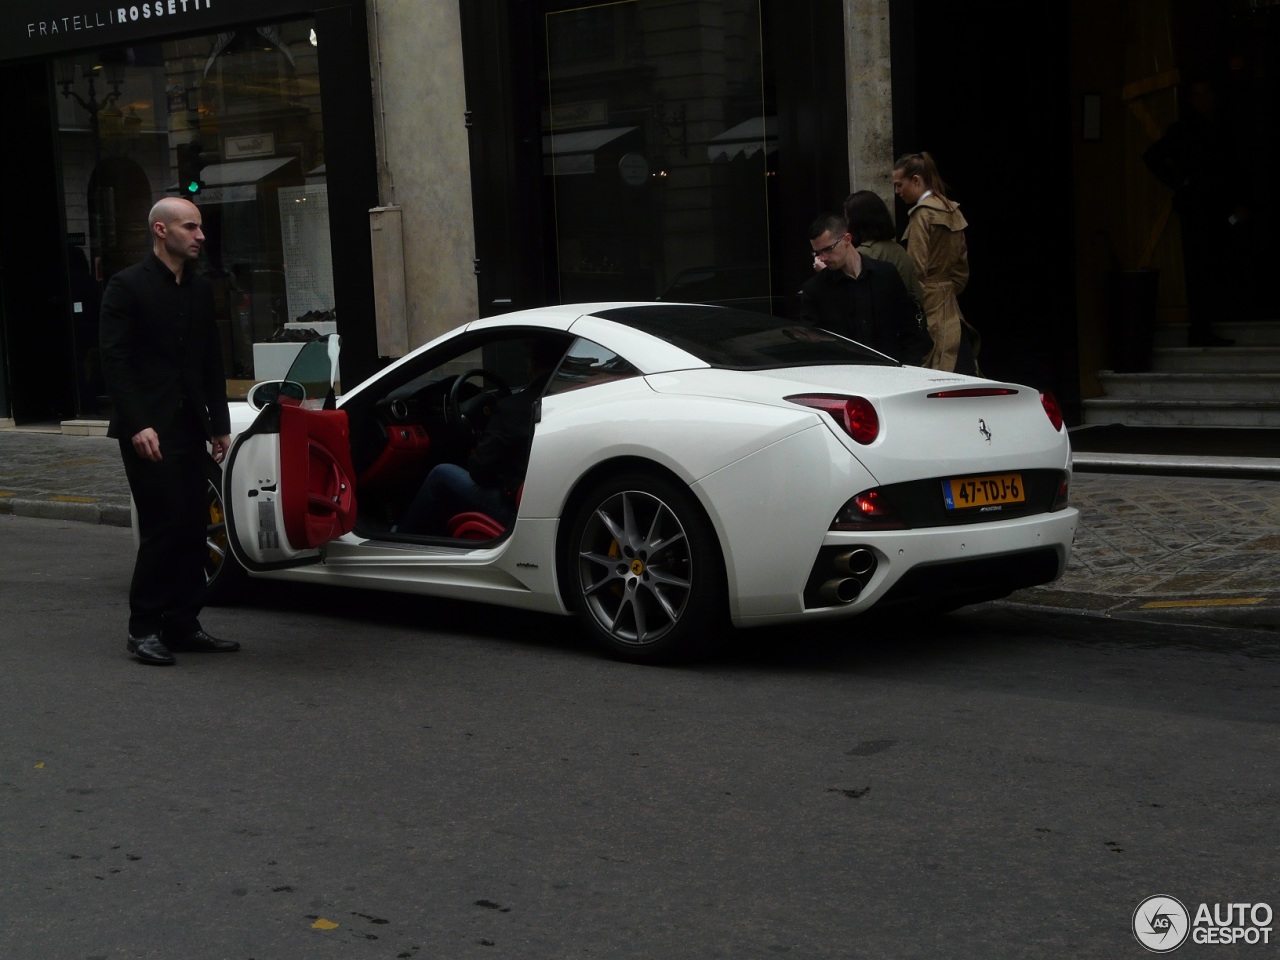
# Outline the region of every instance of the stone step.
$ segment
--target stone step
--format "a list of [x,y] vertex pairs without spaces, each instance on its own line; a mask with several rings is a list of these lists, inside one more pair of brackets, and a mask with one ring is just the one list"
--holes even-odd
[[1186,347],[1188,326],[1184,323],[1156,325],[1150,372],[1134,373],[1105,370],[1098,373],[1104,395],[1082,401],[1082,418],[1085,425],[1122,424],[1131,426],[1206,427],[1280,427],[1280,320],[1222,322],[1214,325],[1215,334],[1237,341],[1232,347]]
[[1084,400],[1082,404],[1083,423],[1091,425],[1120,423],[1131,426],[1280,427],[1280,399],[1264,400],[1229,399],[1224,400],[1149,398],[1131,398],[1103,396]]
[[[1238,347],[1259,346],[1280,346],[1280,319],[1270,320],[1227,322],[1214,324],[1213,329],[1217,335],[1235,340]],[[1164,323],[1156,325],[1154,341],[1156,347],[1185,347],[1187,343],[1188,325],[1184,323]]]
[[1154,372],[1175,373],[1222,373],[1226,374],[1280,372],[1280,345],[1259,345],[1255,346],[1212,347],[1158,347],[1153,351],[1152,368]]
[[1280,371],[1227,374],[1196,372],[1179,373],[1163,372],[1137,373],[1121,373],[1102,371],[1099,375],[1105,396],[1120,399],[1155,398],[1185,400],[1208,400],[1225,401],[1246,400],[1263,401],[1280,399]]
[[107,436],[108,421],[102,420],[72,419],[60,422],[60,432],[65,435],[94,436]]

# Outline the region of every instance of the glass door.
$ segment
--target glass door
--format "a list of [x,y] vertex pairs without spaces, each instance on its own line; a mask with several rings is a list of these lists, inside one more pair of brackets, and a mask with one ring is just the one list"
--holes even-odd
[[553,220],[556,282],[560,302],[659,299],[723,303],[771,313],[776,293],[770,271],[770,211],[777,145],[774,85],[766,75],[759,0],[627,0],[557,9],[545,13],[545,103],[542,119],[543,172]]

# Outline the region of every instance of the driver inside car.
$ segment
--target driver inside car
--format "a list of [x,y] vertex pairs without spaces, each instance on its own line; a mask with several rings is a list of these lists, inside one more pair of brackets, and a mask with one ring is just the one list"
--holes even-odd
[[504,527],[509,527],[516,517],[518,490],[523,483],[532,443],[534,406],[564,352],[564,345],[556,341],[535,341],[531,348],[529,360],[530,382],[522,389],[496,401],[483,433],[464,465],[441,463],[432,468],[393,532],[446,537],[449,518],[461,513],[476,511],[486,514]]

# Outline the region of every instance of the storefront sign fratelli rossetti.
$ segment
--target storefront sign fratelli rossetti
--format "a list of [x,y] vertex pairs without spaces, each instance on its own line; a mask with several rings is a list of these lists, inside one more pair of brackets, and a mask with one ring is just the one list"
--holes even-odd
[[38,57],[81,49],[113,46],[182,33],[208,31],[239,23],[309,12],[317,5],[315,0],[127,0],[3,0],[0,4],[0,60]]

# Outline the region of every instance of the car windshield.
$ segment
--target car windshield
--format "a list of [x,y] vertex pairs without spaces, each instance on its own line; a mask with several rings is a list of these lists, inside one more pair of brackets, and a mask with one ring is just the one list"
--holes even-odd
[[897,362],[855,342],[820,329],[754,312],[700,305],[663,304],[605,309],[594,315],[641,330],[672,344],[714,367],[737,369],[769,369],[794,366],[859,364],[897,366]]

